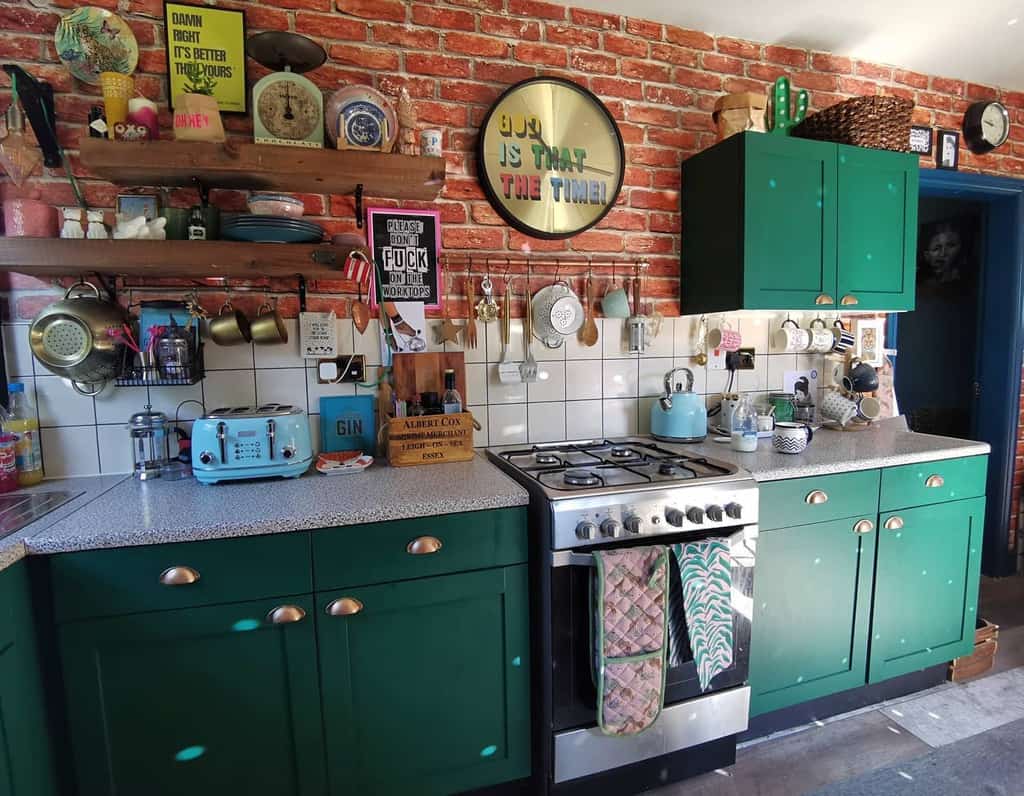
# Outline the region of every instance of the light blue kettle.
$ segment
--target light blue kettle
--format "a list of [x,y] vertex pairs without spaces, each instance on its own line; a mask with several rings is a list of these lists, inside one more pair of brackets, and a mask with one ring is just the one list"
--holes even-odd
[[[694,377],[691,370],[681,366],[670,371],[664,377],[665,394],[651,406],[651,433],[655,438],[663,441],[689,443],[703,441],[707,434],[707,412],[704,397],[692,391]],[[684,389],[682,383],[673,381],[677,373],[685,373],[687,381]]]

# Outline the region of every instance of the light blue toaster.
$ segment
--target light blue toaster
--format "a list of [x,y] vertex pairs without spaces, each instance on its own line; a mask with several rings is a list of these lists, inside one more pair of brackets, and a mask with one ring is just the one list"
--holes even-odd
[[193,474],[202,483],[209,484],[221,481],[282,476],[292,478],[302,475],[313,461],[313,455],[308,417],[305,411],[295,406],[279,404],[267,404],[256,407],[228,407],[216,409],[195,421],[192,429],[191,448]]

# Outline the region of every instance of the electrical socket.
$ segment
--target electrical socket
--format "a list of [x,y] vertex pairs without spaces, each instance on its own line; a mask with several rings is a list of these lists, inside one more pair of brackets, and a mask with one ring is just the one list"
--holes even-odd
[[317,363],[317,380],[319,384],[336,383],[360,383],[365,381],[365,357],[361,355],[342,355],[334,359],[320,359]]
[[726,368],[731,371],[742,370],[754,370],[754,364],[755,348],[741,348],[735,352],[728,352],[726,356]]

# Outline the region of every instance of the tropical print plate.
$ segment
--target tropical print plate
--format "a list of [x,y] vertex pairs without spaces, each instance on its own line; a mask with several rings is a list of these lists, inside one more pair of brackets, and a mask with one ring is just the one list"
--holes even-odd
[[130,75],[138,64],[138,45],[132,30],[119,16],[105,9],[87,6],[76,9],[62,18],[55,31],[55,45],[60,60],[75,78],[91,84],[100,84],[100,72],[111,71]]

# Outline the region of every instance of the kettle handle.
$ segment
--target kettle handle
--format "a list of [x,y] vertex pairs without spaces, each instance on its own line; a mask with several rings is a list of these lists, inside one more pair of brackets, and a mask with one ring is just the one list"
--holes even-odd
[[665,374],[664,381],[665,393],[669,396],[673,394],[673,375],[679,372],[684,372],[687,377],[685,392],[691,392],[693,387],[694,377],[692,372],[689,368],[683,367],[676,367]]
[[75,289],[81,287],[87,287],[91,289],[96,299],[100,299],[100,292],[98,287],[89,281],[84,280],[80,280],[71,285],[66,291],[64,295],[64,299],[67,300]]

